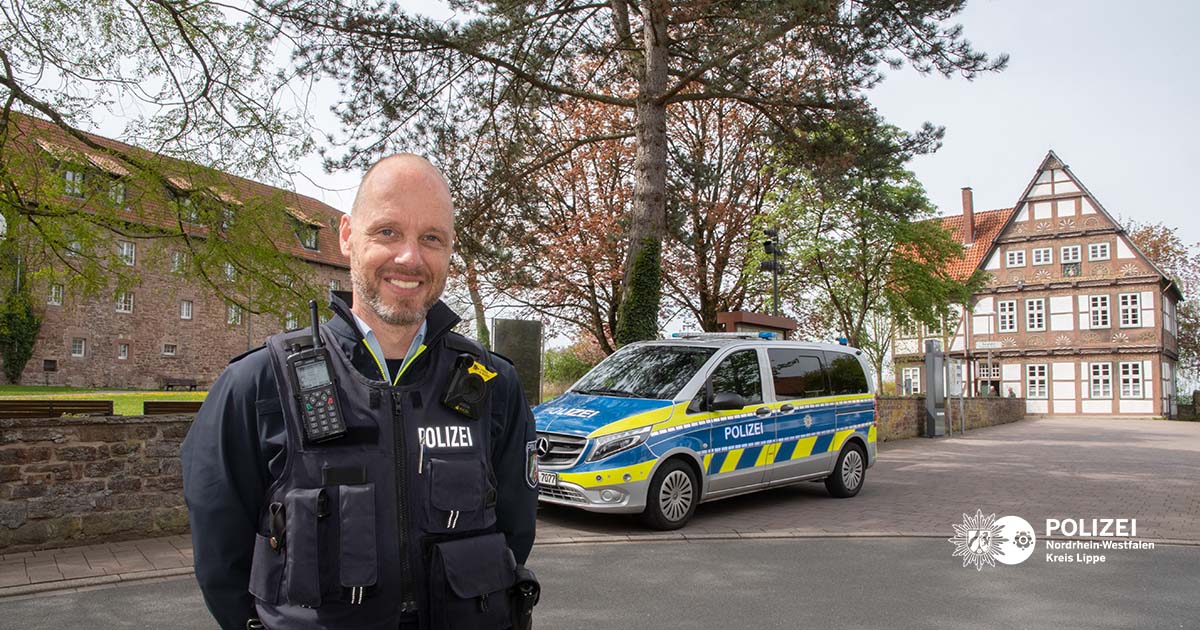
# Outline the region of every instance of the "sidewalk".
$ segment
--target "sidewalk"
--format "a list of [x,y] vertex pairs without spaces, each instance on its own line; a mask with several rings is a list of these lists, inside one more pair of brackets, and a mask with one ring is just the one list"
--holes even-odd
[[19,553],[4,554],[0,561],[0,600],[51,591],[70,591],[123,582],[173,577],[192,573],[192,552],[190,535],[179,535],[168,537]]

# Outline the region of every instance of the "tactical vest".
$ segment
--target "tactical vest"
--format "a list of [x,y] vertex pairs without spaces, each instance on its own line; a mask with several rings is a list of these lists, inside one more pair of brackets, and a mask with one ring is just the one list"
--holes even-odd
[[[426,350],[428,365],[418,380],[398,386],[364,377],[345,357],[332,334],[322,326],[321,333],[347,432],[342,437],[319,443],[308,442],[302,429],[298,390],[287,361],[295,343],[312,344],[306,332],[275,335],[267,343],[287,430],[287,453],[284,473],[271,485],[255,545],[250,584],[261,620],[267,628],[306,629],[396,629],[401,621],[418,620],[422,630],[457,628],[496,630],[510,626],[506,591],[513,585],[516,564],[502,534],[495,532],[496,481],[490,465],[492,438],[491,392],[487,392],[476,420],[441,403],[465,339],[439,340]],[[477,359],[491,369],[487,353],[481,347]]]

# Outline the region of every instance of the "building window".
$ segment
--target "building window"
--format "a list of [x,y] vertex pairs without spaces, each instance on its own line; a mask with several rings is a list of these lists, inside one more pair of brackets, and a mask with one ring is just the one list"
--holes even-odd
[[1142,362],[1120,362],[1120,370],[1121,398],[1127,398],[1138,399],[1143,397],[1143,385]]
[[1094,243],[1088,245],[1089,257],[1088,255],[1089,261],[1108,260],[1110,257],[1110,252],[1109,243]]
[[1081,246],[1077,245],[1072,245],[1070,246],[1063,246],[1060,250],[1060,261],[1063,263],[1076,263],[1081,261]]
[[1109,300],[1109,296],[1105,295],[1095,295],[1089,297],[1090,303],[1090,316],[1091,328],[1108,328],[1110,325]]
[[179,215],[182,221],[191,224],[200,224],[200,218],[199,211],[194,201],[190,196],[182,195],[175,197]]
[[906,394],[917,394],[921,393],[920,367],[904,367],[902,370],[902,377],[901,386]]
[[1048,265],[1053,263],[1052,248],[1048,247],[1036,248],[1032,250],[1032,265]]
[[71,355],[74,357],[84,357],[86,352],[86,340],[83,338],[73,338],[71,342]]
[[1025,300],[1026,318],[1026,329],[1029,331],[1045,331],[1045,302],[1044,298],[1036,298]]
[[52,284],[49,288],[48,304],[58,306],[62,305],[63,302],[64,288],[62,284]]
[[981,362],[978,367],[978,378],[982,380],[999,380],[1001,377],[1001,370],[1000,363],[993,363]]
[[1111,363],[1092,363],[1090,367],[1091,379],[1091,398],[1112,398],[1111,379]]
[[182,300],[180,303],[180,318],[184,320],[191,320],[193,317],[193,302],[189,300]]
[[118,360],[127,360],[129,356],[129,344],[125,343],[118,344]]
[[1006,267],[1025,267],[1025,250],[1009,250],[1006,255]]
[[165,356],[175,356],[177,352],[177,344],[163,344],[162,353]]
[[123,241],[118,241],[118,246],[119,256],[122,262],[127,266],[134,266],[136,259],[136,246],[133,242]]
[[241,307],[235,304],[229,304],[227,307],[227,324],[232,325],[242,325],[243,313]]
[[914,339],[918,337],[918,326],[913,321],[907,321],[897,327],[897,337],[903,339]]
[[122,207],[125,205],[126,191],[126,187],[124,183],[120,181],[114,181],[110,183],[108,191],[108,198],[111,204],[117,207]]
[[226,279],[231,282],[235,281],[237,274],[235,266],[229,262],[225,262],[224,265],[224,274]]
[[1047,364],[1032,364],[1026,366],[1026,397],[1032,399],[1043,399],[1047,398]]
[[1140,294],[1136,293],[1129,294],[1119,294],[1120,327],[1141,327],[1141,315]]
[[221,230],[228,230],[232,225],[234,218],[234,213],[232,209],[228,207],[222,207],[221,212]]
[[63,174],[63,191],[66,196],[77,198],[84,198],[84,175],[83,171],[67,170]]
[[176,273],[184,271],[188,265],[189,260],[189,256],[187,252],[177,251],[173,251],[171,255],[171,271]]
[[335,279],[329,282],[329,289],[332,291],[340,291],[341,289],[340,281]]
[[286,313],[285,326],[285,330],[294,330],[299,328],[299,324],[298,319],[295,313],[289,311]]
[[81,241],[77,239],[71,239],[66,246],[66,254],[73,257],[81,254],[83,250]]
[[1017,330],[1016,317],[1016,300],[998,301],[998,332],[1014,332]]
[[134,306],[134,296],[132,292],[126,292],[122,291],[117,293],[116,308],[116,312],[121,313],[132,313]]
[[306,250],[319,251],[319,232],[317,227],[302,223],[296,221],[294,227],[295,234],[302,245]]

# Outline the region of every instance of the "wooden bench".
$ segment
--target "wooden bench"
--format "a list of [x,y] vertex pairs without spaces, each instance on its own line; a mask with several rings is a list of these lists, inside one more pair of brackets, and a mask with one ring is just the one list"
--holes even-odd
[[107,416],[113,415],[113,400],[45,399],[23,399],[21,400],[0,400],[0,419],[23,418],[52,418],[67,415]]
[[172,378],[168,377],[163,379],[163,385],[164,389],[169,390],[173,389],[174,387],[187,388],[193,391],[197,388],[198,384],[197,379],[187,378]]
[[144,401],[143,415],[186,414],[193,414],[197,412],[202,405],[202,401],[195,401],[174,400],[170,401]]

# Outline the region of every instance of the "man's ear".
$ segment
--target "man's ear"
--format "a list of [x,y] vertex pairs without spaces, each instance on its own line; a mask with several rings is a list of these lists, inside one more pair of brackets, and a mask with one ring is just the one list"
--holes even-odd
[[341,253],[345,256],[349,257],[351,253],[350,248],[349,241],[351,234],[351,219],[350,215],[342,215],[339,222],[339,245]]

